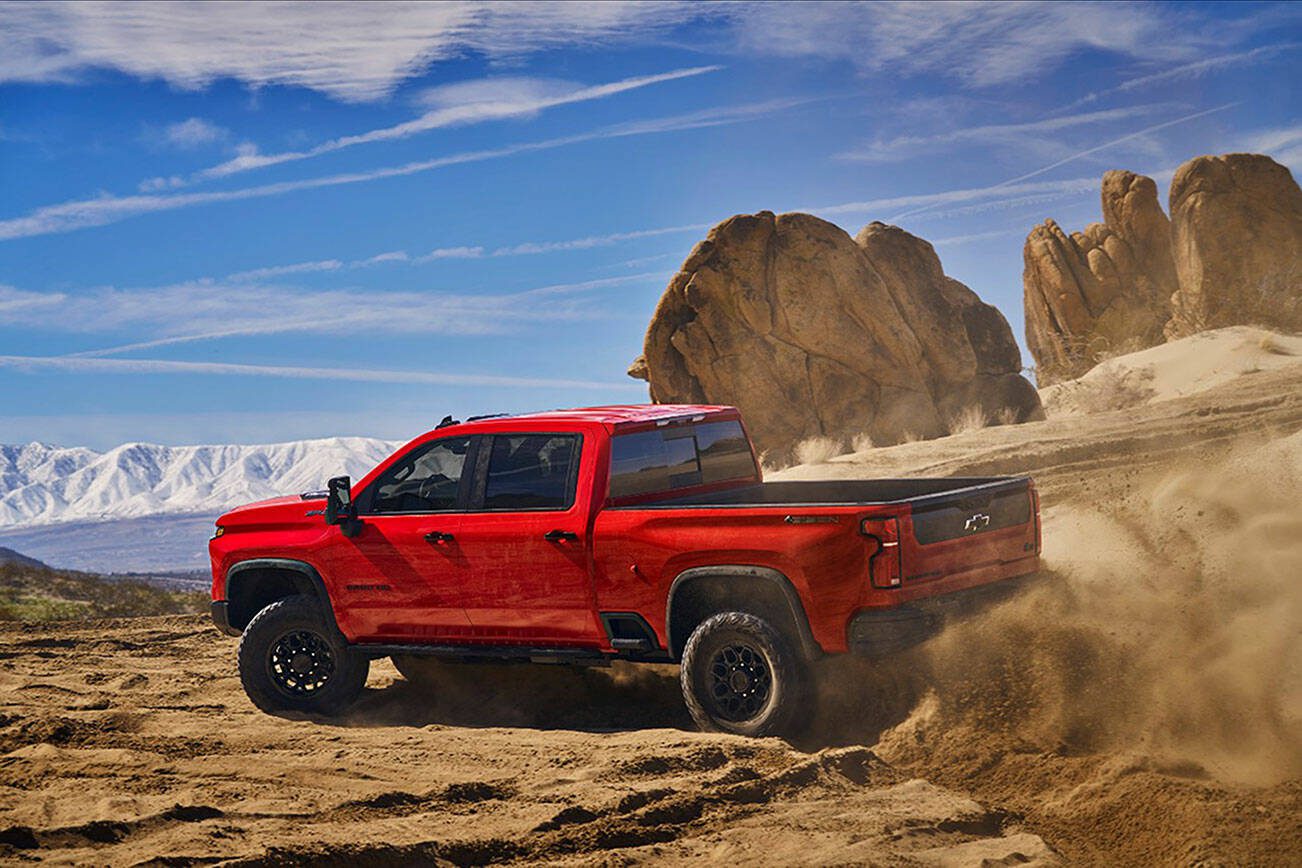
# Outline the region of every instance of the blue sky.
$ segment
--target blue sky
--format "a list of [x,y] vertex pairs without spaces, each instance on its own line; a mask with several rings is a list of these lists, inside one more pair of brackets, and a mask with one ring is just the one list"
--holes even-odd
[[4,3],[0,11],[0,351],[0,442],[42,441],[102,448],[122,442],[259,442],[354,433],[404,439],[444,416],[645,400],[645,385],[624,376],[667,280],[709,226],[737,212],[810,210],[853,232],[874,218],[895,223],[935,243],[947,271],[1002,309],[1021,338],[1021,245],[1029,228],[1050,215],[1072,230],[1099,219],[1098,178],[1109,167],[1151,173],[1162,191],[1178,163],[1198,154],[1262,150],[1298,171],[1302,150],[1296,83],[1302,68],[1302,15],[1290,4],[588,4],[294,5]]

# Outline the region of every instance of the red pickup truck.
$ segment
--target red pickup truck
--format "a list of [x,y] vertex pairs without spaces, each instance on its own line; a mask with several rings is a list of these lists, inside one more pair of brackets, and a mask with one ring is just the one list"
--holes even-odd
[[765,483],[738,411],[724,406],[632,405],[445,422],[400,449],[355,485],[346,476],[330,480],[328,490],[242,506],[220,517],[210,547],[213,575],[212,618],[227,634],[240,635],[239,672],[250,699],[266,712],[340,712],[361,693],[371,660],[388,656],[411,679],[458,662],[495,660],[602,664],[614,659],[679,663],[685,703],[702,728],[756,735],[789,732],[808,707],[810,662],[826,654],[890,654],[930,635],[945,611],[1007,588],[1039,567],[1040,532],[1036,491],[1028,478],[929,478]]

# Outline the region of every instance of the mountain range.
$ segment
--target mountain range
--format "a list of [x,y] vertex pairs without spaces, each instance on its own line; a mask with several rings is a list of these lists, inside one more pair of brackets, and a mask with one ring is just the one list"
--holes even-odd
[[175,447],[143,443],[125,444],[104,452],[42,444],[0,445],[0,538],[3,544],[57,566],[103,572],[200,568],[206,564],[206,541],[215,518],[230,507],[270,497],[322,489],[330,477],[347,474],[358,480],[398,446],[397,442],[357,437],[339,437],[265,445],[212,445]]

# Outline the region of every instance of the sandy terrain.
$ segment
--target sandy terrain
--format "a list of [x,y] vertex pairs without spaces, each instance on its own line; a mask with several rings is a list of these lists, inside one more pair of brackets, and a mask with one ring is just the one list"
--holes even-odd
[[796,745],[690,733],[671,667],[575,671],[529,668],[468,676],[437,696],[401,680],[387,662],[374,666],[368,691],[350,719],[331,723],[275,719],[253,711],[234,677],[234,642],[188,617],[0,628],[0,844],[5,861],[186,864],[227,859],[255,864],[468,864],[520,860],[614,864],[699,858],[739,864],[1014,864],[1060,860],[1073,864],[1298,864],[1302,848],[1302,366],[1242,374],[1189,395],[1102,414],[1062,418],[861,453],[783,472],[782,477],[1031,472],[1040,484],[1046,513],[1047,583],[889,663],[832,665],[811,735]]

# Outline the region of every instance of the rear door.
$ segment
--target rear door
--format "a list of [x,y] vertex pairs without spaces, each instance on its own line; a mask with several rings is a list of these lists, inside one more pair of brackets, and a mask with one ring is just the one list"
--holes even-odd
[[590,580],[587,532],[587,510],[577,494],[581,460],[593,461],[593,455],[583,456],[584,437],[576,432],[531,432],[485,435],[480,449],[471,504],[457,530],[457,562],[466,613],[479,639],[503,643],[592,644],[600,639]]
[[356,498],[361,522],[360,532],[352,537],[338,536],[328,548],[332,575],[336,577],[340,599],[354,640],[423,642],[466,637],[472,630],[464,608],[455,544],[462,513],[469,502],[477,437],[461,435],[438,439],[415,446],[391,465]]

